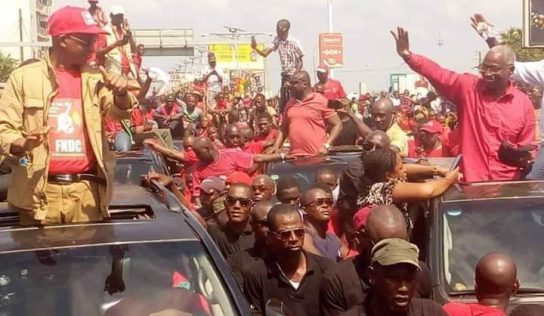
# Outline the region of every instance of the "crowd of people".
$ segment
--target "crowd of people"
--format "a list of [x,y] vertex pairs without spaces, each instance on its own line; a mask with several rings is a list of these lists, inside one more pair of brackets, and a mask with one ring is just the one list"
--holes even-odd
[[[109,151],[126,152],[145,145],[175,162],[175,177],[152,172],[146,180],[160,180],[203,225],[230,266],[240,288],[255,309],[264,313],[271,300],[280,300],[292,315],[505,315],[509,300],[519,287],[514,259],[490,249],[480,260],[475,270],[476,304],[447,303],[443,307],[430,300],[432,289],[429,268],[420,259],[416,227],[421,224],[421,209],[416,205],[441,195],[458,181],[539,179],[543,173],[544,151],[535,155],[537,139],[535,109],[541,104],[524,84],[541,87],[538,65],[517,63],[512,49],[486,37],[490,49],[479,68],[482,77],[448,71],[429,59],[411,52],[408,32],[402,28],[392,31],[398,55],[422,78],[415,83],[423,94],[412,91],[386,91],[349,98],[340,81],[330,78],[328,65],[318,65],[315,85],[302,63],[303,47],[290,33],[291,23],[283,19],[276,24],[277,35],[271,47],[260,50],[252,39],[252,48],[264,58],[277,51],[281,62],[281,91],[277,97],[268,98],[263,94],[235,96],[223,85],[224,73],[211,52],[204,75],[191,85],[163,93],[151,89],[152,78],[142,65],[145,48],[135,42],[122,6],[110,7],[109,20],[95,0],[89,0],[90,8],[63,7],[52,15],[48,24],[54,44],[45,60],[25,64],[15,71],[0,102],[0,149],[3,155],[17,158],[7,202],[20,212],[22,225],[96,221],[107,217],[112,188]],[[266,171],[268,162],[327,155],[337,146],[351,146],[361,153],[339,173],[323,167],[315,172],[313,185],[304,190],[296,177],[271,178]],[[427,158],[452,157],[463,155],[460,167],[451,170],[430,165]],[[479,14],[472,18],[479,35],[492,26]],[[511,313],[517,315],[543,314],[540,306],[530,306]]]

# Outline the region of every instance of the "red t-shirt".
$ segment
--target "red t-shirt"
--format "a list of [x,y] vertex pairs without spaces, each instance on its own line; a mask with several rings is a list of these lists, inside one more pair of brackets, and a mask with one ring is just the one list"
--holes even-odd
[[288,101],[283,116],[284,123],[288,124],[290,148],[291,154],[297,156],[309,156],[317,154],[322,147],[327,138],[326,127],[326,120],[330,118],[336,114],[334,110],[327,107],[328,101],[322,94],[312,93],[305,98],[302,102],[292,98]]
[[249,142],[246,147],[242,149],[244,152],[254,154],[259,154],[263,152],[264,150],[264,144],[265,143],[253,140]]
[[123,131],[123,127],[120,121],[119,120],[115,120],[107,116],[106,115],[104,119],[104,123],[105,131],[107,132],[116,133],[122,131]]
[[88,133],[85,127],[82,102],[82,83],[80,71],[71,71],[63,69],[55,69],[56,78],[59,85],[58,93],[52,101],[48,115],[48,126],[52,127],[48,139],[51,155],[49,166],[49,174],[78,174],[88,172],[95,167],[96,160],[88,138]]
[[425,150],[421,144],[416,140],[412,139],[408,141],[408,157],[413,158],[421,158],[426,157],[430,158],[443,157],[449,157],[445,149],[442,145],[437,148],[434,148],[430,150]]
[[277,137],[279,132],[278,131],[276,128],[274,128],[269,131],[268,135],[264,135],[260,134],[256,135],[253,139],[255,141],[264,143],[275,140]]
[[142,109],[138,107],[138,108],[133,109],[131,116],[132,123],[136,126],[141,126],[145,124],[145,123],[149,121],[153,121],[152,113],[154,112],[150,111],[144,114]]
[[219,152],[219,157],[215,162],[208,164],[204,164],[199,162],[194,166],[193,177],[193,195],[197,198],[200,194],[200,186],[201,181],[209,177],[226,176],[235,171],[242,171],[247,173],[249,169],[253,166],[253,160],[254,154],[246,153],[238,149],[221,149]]
[[493,307],[484,306],[477,303],[466,304],[453,302],[449,302],[443,306],[444,311],[450,316],[502,316],[507,315],[503,311]]
[[327,99],[332,100],[345,98],[346,94],[340,82],[340,81],[332,79],[328,79],[324,86],[324,95]]

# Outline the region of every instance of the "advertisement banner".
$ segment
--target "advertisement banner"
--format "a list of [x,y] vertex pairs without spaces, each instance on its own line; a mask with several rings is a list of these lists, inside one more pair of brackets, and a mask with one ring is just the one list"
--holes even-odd
[[344,62],[343,59],[343,35],[340,33],[320,33],[319,36],[319,59],[320,63],[324,64],[332,68],[338,68],[343,67]]
[[[250,44],[241,43],[236,45],[236,51],[234,52],[232,44],[220,43],[216,44],[210,44],[208,48],[209,51],[215,53],[217,64],[224,69],[257,70],[264,69],[264,59],[254,51],[251,48]],[[263,44],[258,44],[258,46],[261,50],[265,49]]]

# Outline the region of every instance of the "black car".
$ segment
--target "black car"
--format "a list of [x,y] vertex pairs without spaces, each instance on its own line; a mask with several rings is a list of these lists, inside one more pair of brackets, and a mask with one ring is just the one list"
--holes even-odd
[[158,158],[146,155],[119,158],[117,168],[113,202],[110,206],[112,217],[105,222],[37,227],[18,227],[18,214],[7,211],[5,203],[0,205],[0,288],[0,315],[148,315],[159,311],[176,310],[192,315],[249,315],[250,310],[227,265],[212,240],[190,212],[180,205],[172,194],[155,181],[151,191],[139,185],[141,174],[164,167],[156,163]]
[[515,258],[521,287],[517,294],[511,299],[510,307],[526,303],[544,303],[544,248],[541,243],[544,239],[544,182],[529,181],[527,182],[505,182],[477,183],[454,186],[442,197],[433,210],[430,225],[430,242],[428,253],[429,264],[434,276],[435,285],[433,294],[435,300],[441,303],[448,301],[476,301],[474,294],[474,268],[479,259],[489,251],[498,251]]

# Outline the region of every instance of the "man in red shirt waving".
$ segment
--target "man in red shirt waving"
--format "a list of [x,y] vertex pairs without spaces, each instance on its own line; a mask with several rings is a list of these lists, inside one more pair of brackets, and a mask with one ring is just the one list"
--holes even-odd
[[461,169],[466,181],[509,180],[519,179],[521,169],[527,168],[528,159],[517,159],[516,156],[527,157],[519,152],[535,141],[535,115],[532,103],[528,96],[516,89],[510,79],[514,69],[515,52],[507,46],[494,46],[486,55],[480,67],[481,77],[468,74],[459,74],[441,67],[432,61],[422,56],[410,52],[408,32],[399,27],[397,33],[391,32],[395,39],[398,53],[412,69],[427,78],[440,94],[458,106],[462,161]]
[[[282,125],[280,129],[275,143],[270,151],[278,151],[281,147],[286,137],[289,137],[290,147],[290,153],[294,156],[310,156],[318,154],[327,154],[332,143],[336,139],[342,128],[342,123],[335,110],[328,107],[328,101],[325,97],[318,93],[314,93],[312,88],[309,74],[305,71],[299,71],[292,76],[288,84],[291,94],[291,98],[287,103],[283,116]],[[327,136],[327,127],[330,131]]]
[[98,35],[104,32],[97,24],[89,12],[83,8],[66,6],[51,15],[48,24],[53,46],[43,59],[16,69],[10,76],[0,103],[0,151],[9,154],[19,161],[12,166],[12,183],[8,192],[8,204],[19,212],[22,225],[94,221],[108,217],[108,207],[112,196],[113,174],[113,157],[107,148],[103,128],[103,115],[119,120],[129,118],[131,109],[137,102],[136,98],[127,91],[128,82],[118,75],[110,74],[102,68],[98,69],[87,66],[86,62]]

